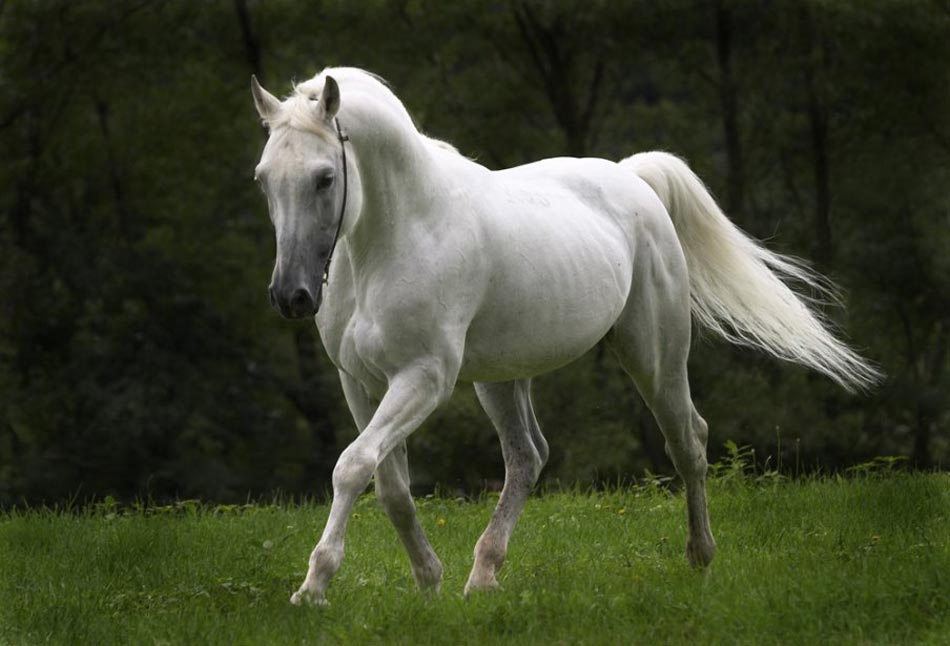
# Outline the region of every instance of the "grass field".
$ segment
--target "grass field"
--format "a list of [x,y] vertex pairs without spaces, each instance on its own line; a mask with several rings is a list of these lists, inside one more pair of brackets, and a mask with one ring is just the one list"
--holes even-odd
[[430,599],[416,592],[402,548],[372,496],[361,499],[349,530],[346,559],[330,591],[328,608],[292,608],[287,599],[303,576],[309,551],[327,514],[324,505],[260,505],[218,508],[187,502],[159,508],[121,508],[106,504],[72,512],[32,511],[0,515],[0,644],[279,644],[344,643],[451,644],[681,644],[950,644],[950,474],[894,474],[789,481],[721,476],[710,483],[711,514],[719,546],[718,557],[709,573],[692,572],[684,560],[685,518],[683,497],[651,485],[605,493],[547,493],[531,500],[516,533],[501,579],[502,591],[465,600],[460,594],[471,563],[471,548],[491,513],[492,495],[474,503],[433,497],[418,502],[422,520],[446,568],[442,594]]

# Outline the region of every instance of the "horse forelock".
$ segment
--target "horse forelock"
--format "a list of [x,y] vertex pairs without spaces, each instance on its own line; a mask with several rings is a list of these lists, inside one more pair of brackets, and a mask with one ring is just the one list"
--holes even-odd
[[405,115],[406,124],[415,129],[410,117],[399,99],[392,93],[387,82],[377,75],[355,68],[327,68],[312,78],[294,85],[291,93],[281,102],[279,110],[267,120],[267,125],[272,129],[287,126],[294,129],[312,132],[324,137],[335,137],[318,108],[319,102],[327,76],[332,76],[341,87],[341,114],[345,114],[351,128],[358,127],[359,123],[353,123],[354,119],[372,120],[372,112],[387,109],[391,114]]
[[406,108],[383,77],[358,68],[349,67],[327,68],[308,80],[294,84],[292,91],[282,102],[280,110],[267,122],[271,130],[283,126],[316,134],[327,140],[335,140],[337,136],[324,120],[317,107],[327,76],[332,76],[340,86],[341,102],[340,117],[341,125],[349,132],[358,131],[364,123],[371,127],[378,122],[378,116],[384,112],[390,116],[392,121],[401,122],[406,131],[418,136],[425,145],[462,155],[452,144],[429,137],[420,131]]

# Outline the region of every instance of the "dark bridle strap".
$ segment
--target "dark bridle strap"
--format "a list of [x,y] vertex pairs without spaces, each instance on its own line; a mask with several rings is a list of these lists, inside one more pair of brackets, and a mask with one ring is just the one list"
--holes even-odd
[[346,210],[348,189],[348,174],[345,142],[349,141],[349,137],[342,131],[338,119],[334,118],[334,123],[341,148],[343,172],[343,194],[341,207],[337,225],[332,244],[325,264],[322,281],[324,285],[328,284],[329,273],[331,260],[339,239]]

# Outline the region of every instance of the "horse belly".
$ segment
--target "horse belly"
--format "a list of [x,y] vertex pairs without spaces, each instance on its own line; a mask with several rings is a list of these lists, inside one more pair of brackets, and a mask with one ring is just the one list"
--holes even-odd
[[467,381],[502,381],[532,376],[553,370],[573,361],[599,342],[616,322],[626,302],[632,279],[632,258],[629,245],[618,228],[601,218],[587,222],[587,226],[568,227],[551,235],[551,227],[533,227],[532,234],[519,238],[520,244],[499,245],[508,253],[505,259],[498,261],[483,303],[468,329],[460,379]]

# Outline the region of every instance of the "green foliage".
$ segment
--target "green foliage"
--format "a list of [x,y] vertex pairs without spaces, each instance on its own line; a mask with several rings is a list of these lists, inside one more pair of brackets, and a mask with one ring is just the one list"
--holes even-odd
[[[949,391],[950,213],[950,88],[945,80],[950,53],[950,14],[942,4],[894,0],[803,1],[795,3],[656,1],[438,2],[432,0],[351,2],[95,2],[0,3],[0,391],[0,505],[101,497],[171,499],[196,496],[231,503],[272,491],[321,496],[336,456],[354,432],[335,377],[311,325],[282,322],[268,309],[265,290],[273,257],[272,232],[250,175],[263,141],[246,85],[253,72],[276,94],[331,63],[362,66],[387,77],[423,129],[495,168],[566,153],[618,158],[643,149],[662,148],[685,156],[744,228],[780,250],[812,258],[844,288],[848,311],[829,308],[826,315],[889,374],[886,384],[868,396],[854,398],[809,373],[700,337],[691,358],[691,380],[697,405],[710,424],[713,462],[723,457],[722,438],[753,448],[780,473],[841,469],[883,455],[908,456],[915,467],[946,466],[950,453]],[[643,471],[671,474],[659,433],[626,377],[598,347],[571,368],[537,380],[535,401],[552,451],[547,481],[603,485]],[[417,482],[465,492],[496,486],[503,472],[496,441],[469,388],[464,387],[410,442]]]
[[185,501],[167,506],[125,506],[115,502],[66,512],[31,510],[0,514],[0,643],[190,643],[213,644],[313,643],[630,643],[672,644],[943,643],[950,629],[950,483],[946,475],[893,473],[883,478],[812,478],[763,488],[750,481],[712,478],[710,504],[720,551],[709,572],[692,571],[684,559],[685,519],[683,497],[650,485],[599,492],[555,492],[530,500],[514,536],[497,593],[462,599],[461,590],[471,564],[471,546],[487,521],[496,500],[490,495],[474,502],[430,496],[417,501],[420,517],[446,568],[441,594],[429,598],[416,590],[405,555],[382,510],[369,495],[357,500],[348,538],[346,560],[331,588],[329,608],[297,608],[287,600],[304,573],[308,553],[327,514],[326,506],[271,504],[225,507]]
[[848,468],[848,472],[857,474],[870,475],[874,474],[879,475],[890,475],[900,465],[909,459],[905,456],[878,456],[872,460],[858,464]]

